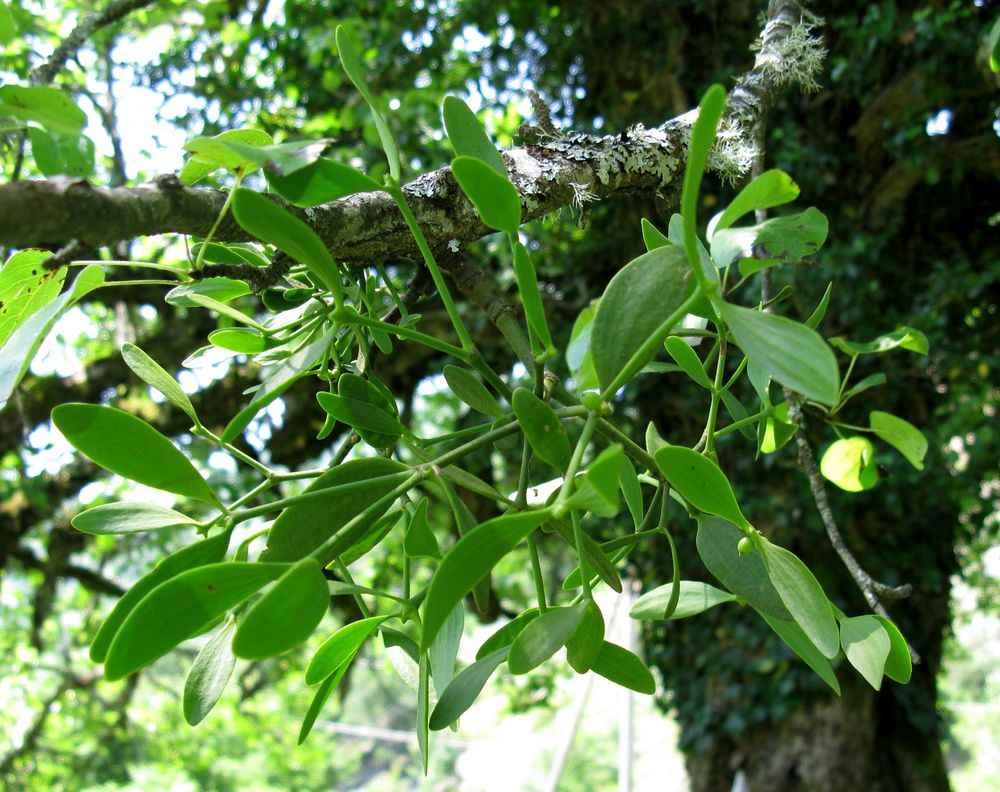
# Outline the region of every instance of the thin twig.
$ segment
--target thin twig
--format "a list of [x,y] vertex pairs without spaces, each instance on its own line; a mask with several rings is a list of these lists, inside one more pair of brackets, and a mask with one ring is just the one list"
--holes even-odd
[[66,61],[74,57],[79,49],[95,32],[120,20],[131,12],[154,4],[155,0],[114,0],[105,9],[84,18],[58,46],[50,57],[32,71],[30,80],[35,85],[48,85],[65,67]]

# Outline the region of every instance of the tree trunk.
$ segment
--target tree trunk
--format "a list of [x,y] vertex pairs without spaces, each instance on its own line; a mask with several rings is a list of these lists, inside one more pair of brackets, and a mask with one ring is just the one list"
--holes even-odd
[[[687,763],[693,792],[729,792],[734,789],[758,792],[777,790],[788,792],[946,792],[950,789],[938,735],[933,731],[923,731],[910,723],[891,694],[877,694],[862,682],[845,686],[842,697],[830,696],[797,709],[779,723],[748,730],[740,739],[717,739],[706,752],[690,756]],[[740,775],[745,786],[734,783]]]

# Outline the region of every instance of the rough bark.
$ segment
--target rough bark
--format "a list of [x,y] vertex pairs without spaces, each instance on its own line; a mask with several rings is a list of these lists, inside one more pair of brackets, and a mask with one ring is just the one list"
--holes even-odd
[[[174,232],[204,237],[223,207],[225,192],[185,187],[171,175],[137,187],[97,188],[84,181],[61,179],[21,182],[0,186],[0,244],[12,246],[56,245],[75,240],[97,247],[143,236]],[[575,134],[552,138],[542,130],[532,145],[503,152],[510,176],[521,195],[525,222],[581,203],[640,191],[679,194],[686,147],[695,112],[688,112],[649,130],[640,125],[603,137]],[[810,86],[823,57],[819,41],[810,37],[811,20],[794,0],[772,0],[754,68],[739,78],[729,97],[719,141],[709,159],[709,168],[732,180],[748,171],[754,148],[747,134],[756,119],[791,84]],[[417,247],[390,195],[382,192],[355,195],[310,209],[291,209],[317,232],[336,258],[361,265],[415,256]],[[405,192],[432,247],[465,245],[490,233],[445,167],[406,184]],[[220,241],[245,241],[248,235],[227,215],[214,235]]]

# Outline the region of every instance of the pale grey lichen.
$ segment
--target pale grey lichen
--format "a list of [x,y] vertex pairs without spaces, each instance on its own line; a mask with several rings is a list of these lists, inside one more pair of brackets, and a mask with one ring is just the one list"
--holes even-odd
[[588,185],[575,182],[569,182],[573,192],[572,204],[577,210],[582,211],[585,205],[597,200],[596,195],[589,189]]
[[757,145],[737,120],[734,119],[719,125],[715,143],[709,153],[707,166],[727,183],[734,184],[748,173],[758,152]]
[[768,80],[777,88],[798,83],[805,91],[815,91],[820,88],[816,78],[821,70],[826,53],[820,37],[813,35],[813,31],[825,21],[821,17],[803,10],[801,20],[789,28],[785,35],[774,37],[767,48],[762,47],[762,42],[768,39],[776,25],[785,24],[777,20],[770,20],[762,32],[761,37],[752,48],[758,51],[755,68],[765,72]]
[[460,243],[458,239],[453,238],[448,241],[447,246],[449,251],[453,253],[458,253],[460,250]]

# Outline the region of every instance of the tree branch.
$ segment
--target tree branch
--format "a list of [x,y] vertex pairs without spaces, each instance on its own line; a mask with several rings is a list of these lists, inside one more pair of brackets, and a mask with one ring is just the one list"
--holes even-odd
[[114,0],[102,11],[90,15],[83,19],[59,45],[50,57],[31,73],[31,82],[35,85],[45,85],[51,82],[65,66],[66,61],[73,57],[79,49],[95,32],[120,20],[133,11],[152,5],[156,0]]
[[[98,189],[85,182],[61,179],[0,185],[0,244],[20,246],[61,243],[74,238],[97,247],[145,235],[177,233],[205,236],[223,207],[224,191],[185,187],[173,176],[164,176],[150,183],[131,188]],[[502,152],[510,175],[521,196],[524,220],[529,221],[574,204],[583,192],[597,200],[641,191],[662,191],[677,200],[694,112],[688,112],[650,130],[638,125],[618,134],[603,137],[573,134]],[[809,87],[824,55],[817,39],[809,35],[815,18],[805,14],[795,0],[771,0],[768,20],[757,43],[758,53],[754,67],[736,82],[709,167],[724,178],[735,179],[748,170],[754,150],[749,131],[754,122],[792,82]],[[313,228],[337,258],[360,266],[417,255],[415,243],[390,195],[378,192],[355,195],[310,209],[288,208]],[[405,187],[411,206],[432,247],[462,247],[490,233],[446,167],[417,178]],[[247,241],[248,236],[228,214],[214,235],[218,241]]]

